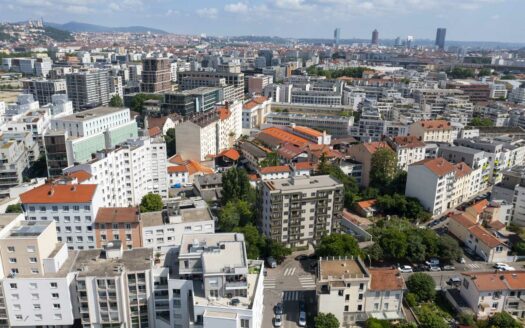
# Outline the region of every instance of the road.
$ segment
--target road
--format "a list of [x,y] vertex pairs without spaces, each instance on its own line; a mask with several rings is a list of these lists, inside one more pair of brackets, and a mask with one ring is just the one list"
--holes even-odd
[[273,308],[278,303],[282,301],[283,305],[282,328],[294,328],[299,326],[297,324],[299,316],[299,301],[305,301],[306,307],[307,319],[308,323],[312,322],[313,318],[309,316],[316,313],[315,294],[315,276],[310,268],[310,264],[316,260],[307,260],[299,262],[294,258],[300,254],[304,254],[307,252],[299,252],[293,254],[285,259],[284,262],[273,269],[267,268],[267,275],[264,282],[264,299],[263,322],[262,326],[265,328],[273,327],[273,321],[274,315]]

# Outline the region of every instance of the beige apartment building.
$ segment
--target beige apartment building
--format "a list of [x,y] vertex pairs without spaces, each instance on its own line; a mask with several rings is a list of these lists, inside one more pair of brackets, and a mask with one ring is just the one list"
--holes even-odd
[[324,235],[329,234],[337,229],[334,218],[343,208],[344,197],[343,184],[328,175],[321,176],[297,176],[289,178],[266,181],[262,184],[262,209],[261,222],[262,230],[267,237],[281,242],[291,247],[304,246],[311,242],[315,243]]

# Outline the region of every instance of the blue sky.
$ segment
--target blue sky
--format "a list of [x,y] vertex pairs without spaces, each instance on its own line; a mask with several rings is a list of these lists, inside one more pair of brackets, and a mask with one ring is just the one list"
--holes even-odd
[[448,40],[525,42],[525,0],[0,0],[0,21],[16,21],[42,17],[48,21],[62,23],[74,20],[89,23],[111,26],[143,25],[181,34],[236,35],[268,35],[290,37],[320,37],[331,38],[334,27],[341,27],[341,38],[370,37],[372,29],[377,28],[382,38],[394,38],[400,36],[413,35],[417,38],[434,38],[436,27],[446,27]]

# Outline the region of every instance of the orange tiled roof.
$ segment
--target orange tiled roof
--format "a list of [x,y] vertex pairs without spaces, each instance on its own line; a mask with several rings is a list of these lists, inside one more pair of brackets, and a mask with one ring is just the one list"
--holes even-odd
[[21,194],[20,199],[23,204],[43,204],[66,203],[90,203],[92,200],[96,190],[97,186],[96,184],[78,184],[70,185],[72,184],[65,185],[45,184]]
[[237,161],[240,157],[240,155],[238,151],[232,148],[232,149],[223,150],[222,152],[217,155],[217,157],[222,156],[228,157],[229,158],[234,161]]
[[377,291],[389,291],[400,290],[405,289],[405,285],[404,281],[402,277],[397,269],[383,268],[369,268],[369,272],[371,276],[370,290]]
[[466,228],[470,228],[472,226],[476,224],[476,222],[469,217],[471,216],[467,216],[463,214],[465,213],[458,213],[460,214],[455,214],[450,216],[450,219],[455,221],[461,225]]
[[99,208],[95,222],[98,223],[117,223],[139,222],[140,220],[138,213],[138,207],[103,207]]
[[316,138],[319,137],[320,137],[324,134],[312,128],[311,128],[303,126],[296,126],[291,128],[293,131],[297,131],[300,133],[305,134]]
[[411,165],[423,165],[435,174],[439,176],[443,176],[451,172],[455,171],[455,165],[449,162],[443,158],[436,158],[432,159],[425,159],[421,161],[417,162]]
[[369,199],[371,200],[367,200],[361,201],[356,203],[356,205],[363,209],[369,208],[374,206],[377,202],[377,200],[375,199]]
[[268,100],[268,98],[263,96],[258,96],[251,99],[251,100],[244,104],[243,103],[243,108],[247,109],[251,109],[263,103]]
[[465,276],[471,277],[472,281],[478,290],[479,291],[491,291],[514,290],[521,290],[525,289],[525,271],[499,272],[492,272],[473,272],[461,273]]
[[482,213],[484,210],[489,204],[488,200],[484,199],[476,203],[469,207],[470,208],[474,210],[478,215]]
[[395,143],[400,146],[406,148],[412,148],[425,147],[425,143],[415,136],[397,136],[393,138],[394,143]]
[[187,169],[190,175],[192,175],[196,173],[210,174],[214,173],[214,170],[199,163],[193,160],[188,160],[187,163]]
[[78,170],[80,171],[77,171],[69,173],[69,176],[73,177],[77,179],[78,183],[80,183],[89,179],[93,176],[92,175],[86,171],[82,170]]
[[466,163],[462,162],[455,165],[455,173],[458,178],[465,176],[471,173],[472,171],[471,169]]
[[297,170],[313,170],[316,166],[316,165],[310,162],[299,162],[294,164],[294,168]]
[[451,129],[451,123],[445,120],[423,120],[415,123],[421,125],[424,129],[429,130],[444,129],[448,130]]
[[260,170],[259,170],[261,174],[281,173],[284,172],[290,172],[290,167],[286,165],[281,165],[283,166],[271,166],[260,168]]
[[153,127],[148,129],[148,134],[150,137],[154,137],[160,135],[162,133],[161,129],[157,126]]
[[222,121],[230,117],[231,113],[229,109],[225,107],[219,107],[217,110],[217,112],[221,121]]
[[502,244],[504,243],[501,240],[494,236],[488,231],[484,228],[479,225],[475,225],[471,227],[468,230],[481,241],[488,246],[488,247],[493,248]]
[[362,144],[365,149],[371,154],[373,154],[379,149],[384,148],[390,150],[392,150],[387,143],[383,142],[372,142],[368,143],[364,143]]
[[186,166],[182,165],[178,165],[176,166],[168,166],[167,168],[167,172],[170,173],[175,173],[188,172]]
[[274,127],[271,127],[266,129],[262,130],[260,134],[265,135],[267,135],[275,139],[279,140],[280,143],[284,143],[288,142],[299,147],[304,146],[310,143],[309,141],[303,138],[293,135],[293,134],[278,128]]

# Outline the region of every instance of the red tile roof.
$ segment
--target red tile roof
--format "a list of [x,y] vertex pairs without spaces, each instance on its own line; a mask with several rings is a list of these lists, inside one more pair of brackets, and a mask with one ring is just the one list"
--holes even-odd
[[92,175],[86,171],[82,170],[77,171],[67,174],[71,177],[73,177],[77,179],[78,183],[88,180],[92,177]]
[[98,223],[125,223],[140,222],[139,212],[137,207],[115,207],[107,208],[101,207],[103,208],[99,208],[95,222]]
[[215,157],[217,157],[224,156],[234,161],[237,161],[240,157],[240,155],[238,151],[234,149],[226,149],[228,150],[224,150]]
[[279,173],[290,172],[290,167],[286,165],[281,165],[283,166],[272,166],[264,167],[259,169],[260,173],[263,174]]
[[217,112],[221,121],[222,121],[230,117],[231,113],[229,109],[225,107],[219,107],[217,110]]
[[471,173],[472,171],[470,167],[465,163],[462,162],[455,165],[455,174],[457,178],[460,178],[465,176]]
[[486,245],[491,248],[494,248],[499,245],[504,244],[503,241],[502,241],[493,235],[488,231],[484,228],[479,225],[475,225],[469,228],[470,232]]
[[375,199],[369,199],[371,200],[367,200],[361,201],[356,203],[356,205],[362,209],[365,209],[373,207],[377,202],[377,200]]
[[489,291],[518,290],[525,290],[525,271],[499,272],[492,272],[472,272],[462,273],[463,275],[471,278],[478,291]]
[[159,127],[156,126],[148,129],[148,134],[150,137],[154,137],[160,135],[161,135],[162,131]]
[[263,96],[258,96],[251,99],[251,100],[244,104],[243,103],[243,108],[247,109],[251,109],[263,103],[268,100],[268,98]]
[[450,219],[455,221],[461,225],[466,228],[470,228],[472,226],[476,224],[476,222],[468,216],[464,215],[464,213],[458,213],[460,214],[455,214],[450,216]]
[[315,138],[320,137],[324,134],[312,128],[301,126],[295,126],[291,128],[293,129],[291,130],[296,131],[303,134],[308,135]]
[[293,166],[295,170],[312,170],[316,168],[316,166],[314,163],[308,162],[297,162],[299,163],[295,163]]
[[384,148],[390,150],[392,150],[387,143],[383,142],[371,142],[369,143],[363,143],[362,145],[370,154],[374,154],[378,149]]
[[178,165],[176,166],[168,166],[167,168],[167,172],[170,173],[175,173],[188,172],[186,166],[182,165]]
[[415,136],[397,136],[393,138],[393,142],[399,146],[403,148],[414,148],[425,147],[425,143]]
[[397,269],[383,268],[369,268],[369,272],[371,276],[370,290],[375,291],[390,291],[401,290],[405,289],[405,285],[404,281],[402,277]]
[[482,213],[484,210],[489,204],[488,200],[484,199],[470,206],[469,208],[475,211],[478,215]]
[[455,165],[449,162],[443,158],[436,158],[432,159],[425,159],[421,161],[417,162],[411,165],[422,165],[424,166],[438,176],[443,176],[451,172],[454,172],[456,169]]
[[20,195],[21,202],[24,204],[43,204],[66,203],[90,203],[92,200],[96,190],[97,186],[96,184],[73,184],[63,185],[45,184],[28,191]]
[[448,130],[451,129],[451,123],[445,120],[424,120],[414,123],[417,124],[421,125],[424,129],[429,130],[433,130],[444,129]]
[[271,127],[261,131],[258,136],[264,137],[264,136],[268,136],[273,139],[277,140],[278,144],[290,143],[296,146],[300,147],[305,146],[311,142],[303,138],[296,136],[291,133],[275,127]]

